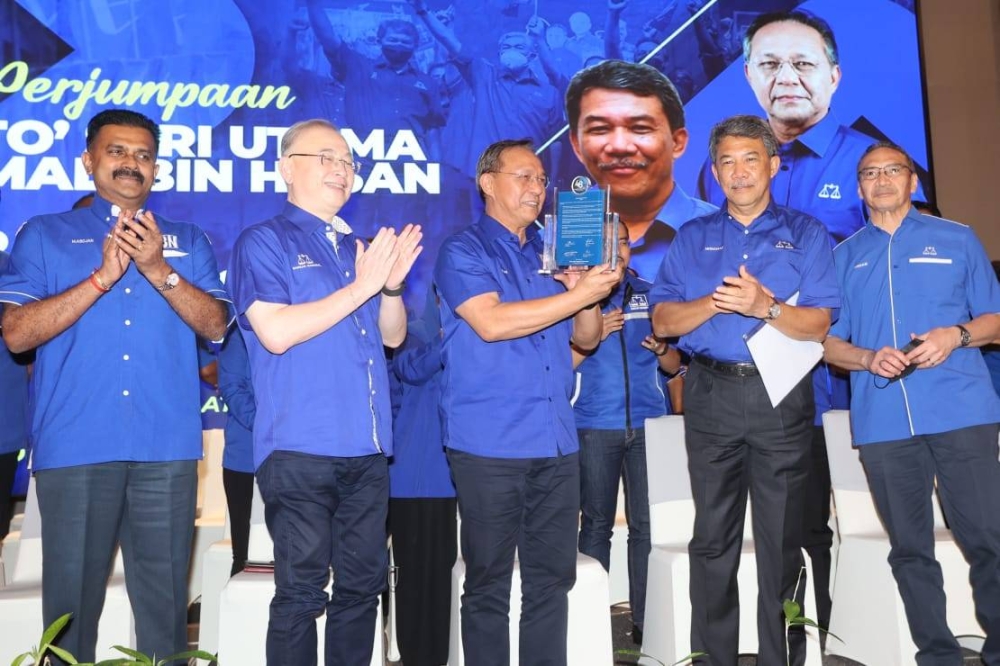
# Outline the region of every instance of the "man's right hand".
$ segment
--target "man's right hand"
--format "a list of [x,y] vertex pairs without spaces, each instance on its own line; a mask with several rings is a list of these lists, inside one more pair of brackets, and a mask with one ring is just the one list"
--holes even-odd
[[397,260],[399,253],[395,231],[388,227],[382,227],[377,233],[366,249],[360,240],[357,241],[357,254],[355,264],[356,277],[354,283],[361,292],[360,296],[365,300],[375,295],[384,287],[392,269]]
[[621,310],[616,308],[607,313],[603,313],[602,325],[601,342],[605,341],[612,333],[622,330],[624,322],[624,314]]
[[621,281],[624,273],[624,267],[619,264],[615,270],[609,270],[609,264],[603,264],[593,267],[585,272],[573,271],[555,275],[555,279],[565,285],[568,289],[586,297],[586,307],[596,303],[608,296]]
[[97,277],[101,283],[109,288],[113,286],[126,272],[131,261],[130,257],[121,248],[115,240],[115,233],[125,233],[125,219],[132,219],[134,212],[129,210],[121,210],[115,223],[105,238],[102,251],[102,262],[97,271]]
[[903,372],[910,363],[906,354],[893,347],[887,346],[875,351],[869,351],[870,357],[865,359],[867,361],[866,366],[869,372],[890,379],[897,377]]

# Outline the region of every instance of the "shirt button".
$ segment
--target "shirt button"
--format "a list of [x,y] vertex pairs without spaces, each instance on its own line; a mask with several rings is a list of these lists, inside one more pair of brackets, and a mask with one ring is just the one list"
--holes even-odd
[[124,355],[123,356],[123,360],[128,361],[130,358],[131,357],[127,354],[126,354]]
[[543,334],[541,334],[540,337],[543,341],[545,339],[545,335]]
[[748,259],[748,255],[746,254],[744,254],[742,255],[743,259]]
[[550,370],[550,366],[546,365],[548,366],[545,366],[545,368],[548,372]]
[[126,326],[130,326],[131,325],[131,321],[128,319],[127,318],[124,322],[124,323]]
[[345,271],[345,275],[346,277],[350,277],[350,271]]
[[374,390],[372,390],[371,393],[372,396],[376,395],[376,391]]
[[360,331],[362,335],[366,335],[366,331],[365,329],[361,329],[361,331]]
[[131,289],[126,287],[124,290],[124,291],[126,294],[130,294],[131,293]]
[[744,232],[745,235],[748,235],[749,234],[749,230],[747,229],[745,229]]
[[127,397],[128,396],[130,395],[130,392],[126,389],[127,390],[123,390],[122,395]]
[[372,359],[369,359],[368,364],[369,362],[369,366],[372,366],[374,362],[373,361]]

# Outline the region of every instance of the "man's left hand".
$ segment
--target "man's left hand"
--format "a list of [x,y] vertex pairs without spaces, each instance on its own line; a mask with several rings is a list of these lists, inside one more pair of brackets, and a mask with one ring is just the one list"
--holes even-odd
[[161,284],[172,270],[163,257],[163,237],[154,217],[150,211],[143,211],[134,216],[124,218],[120,228],[116,228],[115,232],[117,244],[132,260],[141,274],[155,285]]
[[911,364],[916,364],[918,369],[924,369],[938,366],[944,363],[954,349],[960,346],[961,338],[960,333],[956,326],[934,328],[923,334],[917,335],[911,334],[911,338],[921,338],[924,342],[910,352],[907,356]]
[[420,225],[408,224],[396,238],[396,249],[398,256],[391,269],[385,284],[387,289],[396,289],[401,286],[423,248],[420,244],[422,233]]
[[767,316],[773,300],[772,293],[741,265],[738,276],[728,276],[723,278],[723,285],[718,287],[712,295],[713,301],[720,310],[741,314],[745,316],[763,319]]

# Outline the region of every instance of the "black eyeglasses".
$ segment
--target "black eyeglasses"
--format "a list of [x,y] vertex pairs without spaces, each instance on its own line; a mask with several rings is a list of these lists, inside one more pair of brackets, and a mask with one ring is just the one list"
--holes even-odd
[[547,175],[537,176],[530,174],[515,173],[507,172],[494,171],[490,173],[495,173],[509,175],[515,178],[522,186],[526,186],[532,182],[536,183],[543,188],[547,188],[551,181]]
[[329,164],[336,165],[338,164],[346,170],[356,173],[360,173],[362,166],[360,162],[343,158],[336,157],[328,153],[308,154],[310,153],[297,153],[285,155],[287,157],[296,157],[298,156],[319,158],[321,167]]
[[881,167],[868,167],[858,171],[858,176],[860,180],[871,181],[876,180],[880,174],[884,174],[887,178],[892,179],[897,177],[903,173],[912,171],[907,165],[899,164],[892,164]]

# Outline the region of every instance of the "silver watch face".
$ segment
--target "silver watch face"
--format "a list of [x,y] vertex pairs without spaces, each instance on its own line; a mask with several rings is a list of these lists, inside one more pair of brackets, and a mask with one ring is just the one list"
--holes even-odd
[[171,272],[166,278],[163,284],[159,289],[161,291],[165,291],[170,290],[176,287],[179,283],[180,279],[179,275],[175,272]]
[[770,307],[768,313],[768,319],[772,319],[772,320],[776,318],[780,315],[781,311],[781,305],[777,303],[773,303]]

